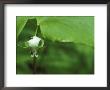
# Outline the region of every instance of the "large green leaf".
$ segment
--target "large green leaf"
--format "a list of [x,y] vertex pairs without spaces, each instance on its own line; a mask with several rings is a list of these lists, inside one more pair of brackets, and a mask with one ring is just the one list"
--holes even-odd
[[70,42],[81,43],[91,46],[94,46],[94,17],[92,16],[49,16],[43,17],[39,16],[41,17],[36,17],[41,28],[41,31],[44,36],[45,37],[54,41],[66,42]]

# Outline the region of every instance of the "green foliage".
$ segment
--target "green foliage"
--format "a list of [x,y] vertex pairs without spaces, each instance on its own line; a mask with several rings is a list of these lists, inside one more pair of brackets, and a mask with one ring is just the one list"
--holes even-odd
[[[31,37],[35,35],[37,26],[37,20],[35,19],[28,19],[28,20],[24,27],[20,33],[17,39],[17,42],[25,42],[30,39],[31,39]],[[30,32],[31,32],[31,33],[30,34]]]
[[33,70],[33,66],[32,59],[30,52],[30,48],[23,48],[24,45],[25,47],[25,42],[29,40],[32,36],[36,35],[39,37],[43,38],[45,43],[44,42],[44,47],[39,50],[39,56],[38,60],[36,60],[37,69],[36,71],[37,73],[46,74],[89,74],[94,73],[94,17],[92,16],[32,16],[34,17],[26,16],[17,16],[16,20],[17,26],[16,30],[17,34],[15,35],[17,35],[16,40],[17,38],[16,50],[17,48],[17,58],[16,62],[17,74],[32,74]]
[[75,17],[66,16],[64,17],[58,16],[56,17],[48,17],[40,22],[39,23],[41,27],[42,34],[46,37],[54,41],[67,42],[83,43],[88,45],[93,46],[94,42],[94,20],[93,18],[95,17],[90,16],[92,17],[88,16],[90,17],[85,17],[73,16]]

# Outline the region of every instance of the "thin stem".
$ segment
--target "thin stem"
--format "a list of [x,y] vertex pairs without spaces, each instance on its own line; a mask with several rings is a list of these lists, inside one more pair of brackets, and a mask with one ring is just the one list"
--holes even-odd
[[37,68],[36,61],[37,59],[34,54],[33,61],[33,74],[36,74],[36,70]]

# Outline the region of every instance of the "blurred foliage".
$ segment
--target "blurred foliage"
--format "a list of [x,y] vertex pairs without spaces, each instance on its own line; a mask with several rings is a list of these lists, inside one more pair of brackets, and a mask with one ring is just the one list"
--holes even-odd
[[[28,48],[24,48],[22,47],[25,41],[29,40],[33,35],[35,35],[37,27],[38,28],[40,28],[38,32],[41,32],[42,36],[41,36],[44,40],[45,42],[44,47],[39,50],[39,57],[36,61],[36,70],[37,74],[93,74],[94,72],[94,17],[92,16],[17,16],[16,19],[17,26],[16,28],[17,32],[16,37],[17,42],[16,43],[16,73],[19,74],[32,74],[33,72],[33,64],[32,60],[33,60],[30,53],[30,49]],[[39,27],[37,26],[38,24],[39,26]]]

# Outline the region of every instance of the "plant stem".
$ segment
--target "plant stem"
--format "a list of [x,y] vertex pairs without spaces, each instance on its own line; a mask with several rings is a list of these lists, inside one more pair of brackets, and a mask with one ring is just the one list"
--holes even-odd
[[36,59],[37,59],[34,54],[33,61],[33,74],[36,74],[36,70],[37,68],[36,63]]

